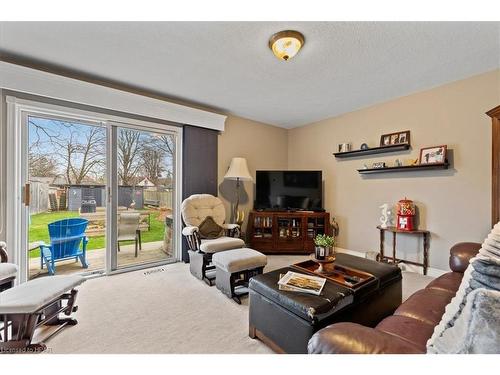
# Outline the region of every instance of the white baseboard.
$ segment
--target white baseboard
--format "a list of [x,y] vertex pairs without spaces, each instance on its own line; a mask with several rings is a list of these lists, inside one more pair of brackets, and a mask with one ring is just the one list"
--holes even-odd
[[342,248],[336,247],[335,246],[335,251],[338,252],[347,254],[364,258],[366,258],[366,252],[360,251],[356,251]]
[[[404,271],[418,273],[423,275],[423,271],[422,267],[402,263],[400,266]],[[430,267],[428,267],[427,272],[427,276],[436,277],[438,277],[448,272],[450,271],[448,271]]]
[[[365,258],[368,252],[364,251],[358,251],[352,250],[336,247],[336,251],[347,254],[360,257]],[[403,263],[401,263],[400,266],[404,271],[412,272],[416,273],[423,274],[423,270],[422,267],[412,265]],[[427,270],[427,275],[433,277],[438,277],[450,271],[448,271],[430,267]]]

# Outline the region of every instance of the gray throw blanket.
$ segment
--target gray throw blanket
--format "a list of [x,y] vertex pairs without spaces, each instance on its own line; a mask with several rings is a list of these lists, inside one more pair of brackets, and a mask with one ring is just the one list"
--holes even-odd
[[482,288],[470,292],[460,315],[454,323],[453,329],[449,329],[444,332],[440,339],[435,341],[432,347],[427,352],[432,353],[465,354],[492,354],[500,352],[499,342],[500,334],[500,292],[489,290]]
[[479,259],[481,258],[474,260],[474,264],[473,267],[475,271],[475,272],[486,275],[495,277],[500,278],[500,262],[496,262],[495,260],[491,259],[486,260],[484,259]]
[[427,343],[427,353],[445,353],[454,354],[477,353],[500,353],[500,223],[497,223],[482,245],[477,256],[471,260],[469,266],[464,273],[462,282],[455,296],[447,307],[441,321],[435,328],[432,336]]
[[[500,291],[500,278],[493,276],[483,274],[477,271],[473,271],[471,275],[472,277],[470,283],[470,287],[473,289],[481,288],[492,289]],[[476,268],[473,266],[474,270]]]

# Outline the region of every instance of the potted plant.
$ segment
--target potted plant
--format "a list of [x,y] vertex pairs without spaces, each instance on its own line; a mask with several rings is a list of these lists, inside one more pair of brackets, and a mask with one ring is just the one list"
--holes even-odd
[[325,259],[334,255],[335,239],[333,236],[329,236],[325,234],[319,234],[314,238],[315,248],[315,255],[316,259],[321,260],[325,260]]

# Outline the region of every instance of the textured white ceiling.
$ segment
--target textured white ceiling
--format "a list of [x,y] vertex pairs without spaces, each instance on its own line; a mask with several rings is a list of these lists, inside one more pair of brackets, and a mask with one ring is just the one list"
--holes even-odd
[[[112,22],[61,22],[47,23],[1,22],[0,27],[0,51],[50,63],[162,93],[168,96],[204,105],[228,113],[287,128],[291,128],[348,112],[377,103],[500,67],[500,23],[458,22],[161,22],[138,23]],[[287,62],[280,61],[273,56],[267,45],[270,35],[284,29],[297,29],[305,35],[305,46],[295,58]]]

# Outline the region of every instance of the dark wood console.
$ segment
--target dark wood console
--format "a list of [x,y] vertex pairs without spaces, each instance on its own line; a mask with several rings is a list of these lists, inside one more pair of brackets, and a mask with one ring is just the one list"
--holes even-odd
[[259,211],[251,211],[249,215],[248,230],[247,230],[250,247],[266,254],[308,254],[314,252],[314,244],[313,240],[316,235],[326,233],[331,235],[330,214],[326,212],[297,211],[293,212]]

